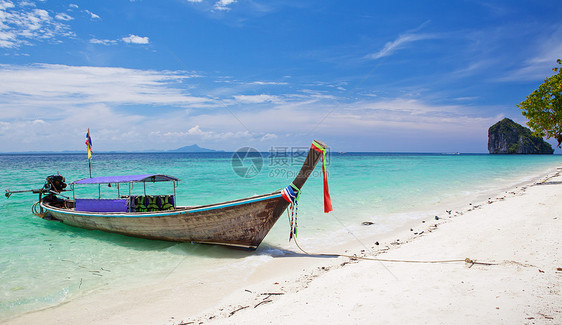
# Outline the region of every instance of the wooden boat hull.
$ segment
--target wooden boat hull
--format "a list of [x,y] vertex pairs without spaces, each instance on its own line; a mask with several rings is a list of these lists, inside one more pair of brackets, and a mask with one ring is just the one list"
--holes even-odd
[[179,207],[175,210],[169,211],[129,213],[108,213],[82,212],[69,209],[55,207],[46,202],[41,203],[42,213],[41,218],[59,221],[68,225],[86,229],[93,229],[136,237],[181,242],[191,242],[226,245],[251,249],[256,249],[287,207],[289,203],[278,192],[265,195],[205,206],[189,207]]

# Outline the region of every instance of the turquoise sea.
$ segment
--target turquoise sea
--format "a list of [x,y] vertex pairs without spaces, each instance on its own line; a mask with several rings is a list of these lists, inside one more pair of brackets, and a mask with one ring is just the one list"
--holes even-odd
[[[296,250],[294,244],[288,242],[288,223],[286,218],[281,218],[256,252],[250,252],[221,247],[186,243],[173,243],[132,238],[124,236],[74,228],[55,222],[46,221],[31,215],[31,207],[37,199],[36,195],[24,193],[0,199],[0,321],[22,313],[59,304],[93,292],[164,278],[181,264],[190,270],[185,277],[226,267],[253,266],[273,256]],[[562,155],[524,156],[434,154],[330,153],[328,159],[329,185],[334,211],[328,214],[323,213],[321,169],[319,165],[304,187],[299,203],[299,243],[311,251],[320,251],[328,245],[352,241],[359,237],[391,230],[411,219],[424,216],[428,213],[443,213],[442,206],[459,201],[468,202],[476,197],[514,185],[562,165]],[[254,177],[240,177],[232,167],[232,153],[109,153],[95,155],[92,161],[93,176],[155,173],[172,175],[181,179],[177,192],[179,205],[194,205],[211,203],[271,192],[289,185],[302,163],[301,156],[264,154],[261,169]],[[46,176],[59,173],[69,181],[88,177],[88,162],[84,154],[2,154],[0,158],[0,189],[21,190],[41,187]],[[81,195],[97,195],[98,187],[82,189]],[[101,188],[106,195],[117,195],[114,188]],[[369,220],[375,224],[366,228],[360,224]]]

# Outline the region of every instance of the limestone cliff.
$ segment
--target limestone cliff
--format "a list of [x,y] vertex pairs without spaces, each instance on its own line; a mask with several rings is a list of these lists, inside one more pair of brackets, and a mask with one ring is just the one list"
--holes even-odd
[[553,154],[552,146],[541,138],[533,135],[530,129],[516,123],[510,119],[505,118],[488,129],[488,149],[490,154]]

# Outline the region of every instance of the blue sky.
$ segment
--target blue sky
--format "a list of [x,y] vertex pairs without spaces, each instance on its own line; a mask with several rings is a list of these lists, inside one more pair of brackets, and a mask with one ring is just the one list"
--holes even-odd
[[541,83],[562,56],[562,8],[557,1],[325,1],[191,0],[33,1],[0,0],[0,152],[36,150],[85,150],[84,133],[90,127],[94,152],[116,150],[172,149],[196,143],[204,147],[230,151],[248,145],[265,151],[274,146],[308,146],[312,139],[321,139],[337,151],[432,152],[487,152],[487,129],[505,116],[525,124],[517,105]]

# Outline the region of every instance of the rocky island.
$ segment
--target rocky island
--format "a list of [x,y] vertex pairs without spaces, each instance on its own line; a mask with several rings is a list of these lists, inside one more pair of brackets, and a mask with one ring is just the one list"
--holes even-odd
[[515,122],[508,118],[504,118],[504,119],[490,127],[488,131],[488,149],[490,154],[553,154],[554,150],[550,144],[545,141],[540,137],[533,135],[531,130]]

